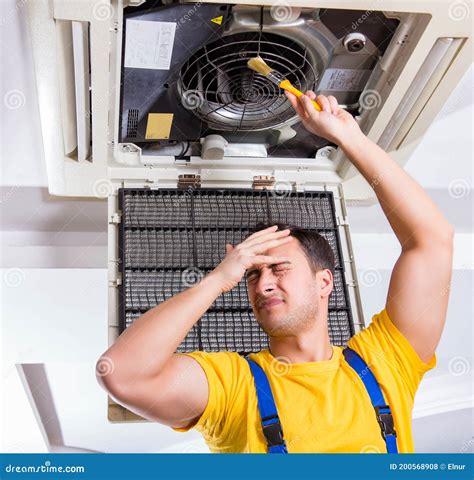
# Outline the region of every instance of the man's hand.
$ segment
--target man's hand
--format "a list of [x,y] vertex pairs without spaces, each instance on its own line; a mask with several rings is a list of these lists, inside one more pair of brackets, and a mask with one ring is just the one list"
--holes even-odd
[[[286,96],[299,116],[305,128],[311,133],[325,138],[334,143],[340,145],[343,141],[362,134],[358,124],[351,114],[339,107],[337,100],[334,96],[327,96],[322,95],[316,96],[314,92],[308,90],[305,95],[298,98],[289,92],[285,91]],[[322,112],[318,112],[310,100],[316,100],[322,109]]]
[[277,226],[273,226],[266,229],[256,232],[235,247],[229,244],[226,245],[226,255],[219,265],[209,274],[218,279],[222,286],[222,292],[228,292],[239,283],[248,268],[254,265],[281,262],[287,260],[285,257],[276,257],[263,255],[261,254],[267,250],[287,243],[291,241],[293,237],[289,236],[290,229],[276,231]]

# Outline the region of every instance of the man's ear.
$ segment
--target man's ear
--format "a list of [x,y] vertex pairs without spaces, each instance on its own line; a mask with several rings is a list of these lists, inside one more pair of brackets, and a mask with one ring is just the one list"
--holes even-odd
[[318,280],[320,288],[320,292],[322,297],[329,297],[333,289],[334,285],[333,275],[329,269],[324,269],[317,272]]

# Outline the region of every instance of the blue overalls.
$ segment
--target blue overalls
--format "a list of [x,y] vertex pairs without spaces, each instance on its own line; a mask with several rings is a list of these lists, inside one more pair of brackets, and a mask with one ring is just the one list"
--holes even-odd
[[[269,382],[263,369],[255,362],[246,357],[244,357],[248,362],[255,382],[258,404],[263,432],[267,442],[268,449],[268,453],[288,453],[280,421]],[[363,359],[353,350],[347,347],[343,351],[344,356],[349,365],[354,369],[361,379],[365,386],[369,395],[374,408],[377,420],[381,428],[381,433],[386,443],[387,453],[398,453],[393,418],[389,405],[386,404],[381,390],[375,377]]]

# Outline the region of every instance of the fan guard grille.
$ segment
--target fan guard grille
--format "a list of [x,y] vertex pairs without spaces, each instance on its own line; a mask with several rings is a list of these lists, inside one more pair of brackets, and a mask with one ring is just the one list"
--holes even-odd
[[212,128],[219,130],[232,131],[261,130],[284,125],[295,117],[294,111],[281,89],[262,75],[251,70],[247,66],[248,60],[259,55],[271,66],[283,74],[297,88],[303,91],[314,89],[318,79],[318,75],[308,58],[306,50],[296,42],[284,36],[270,33],[245,32],[227,36],[200,49],[188,60],[181,70],[178,82],[178,89],[182,105],[192,111]]

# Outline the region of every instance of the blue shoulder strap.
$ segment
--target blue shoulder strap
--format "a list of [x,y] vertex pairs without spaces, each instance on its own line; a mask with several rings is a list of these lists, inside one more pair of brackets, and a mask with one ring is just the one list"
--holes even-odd
[[[249,364],[255,383],[259,409],[263,432],[266,438],[269,453],[288,453],[276,407],[270,385],[263,369],[255,362],[244,356]],[[375,377],[363,359],[353,350],[347,347],[343,351],[346,360],[350,366],[354,369],[361,379],[365,386],[375,410],[377,420],[381,428],[382,435],[386,443],[388,453],[398,453],[396,438],[396,433],[390,408],[385,402],[382,392]]]
[[271,388],[265,373],[261,367],[255,362],[246,357],[243,357],[248,361],[255,382],[258,404],[263,432],[267,442],[269,453],[288,453],[285,441],[283,437],[283,430],[278,415]]
[[348,347],[343,350],[344,356],[349,365],[354,369],[361,379],[365,386],[375,410],[378,422],[381,428],[382,436],[386,443],[387,449],[387,453],[398,453],[396,438],[396,432],[394,428],[394,424],[392,414],[389,405],[386,404],[383,394],[375,377],[366,363],[355,351]]

